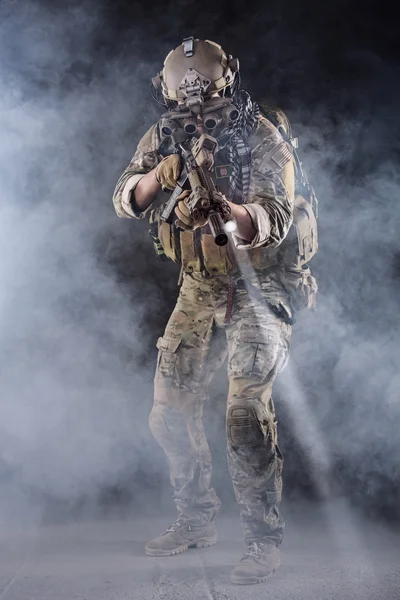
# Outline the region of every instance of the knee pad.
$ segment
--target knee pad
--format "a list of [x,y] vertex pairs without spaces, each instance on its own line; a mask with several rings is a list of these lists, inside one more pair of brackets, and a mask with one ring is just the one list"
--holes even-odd
[[268,423],[264,417],[259,414],[260,408],[256,405],[261,403],[254,399],[243,399],[237,398],[230,405],[227,412],[227,437],[232,446],[259,446],[263,445],[269,430]]

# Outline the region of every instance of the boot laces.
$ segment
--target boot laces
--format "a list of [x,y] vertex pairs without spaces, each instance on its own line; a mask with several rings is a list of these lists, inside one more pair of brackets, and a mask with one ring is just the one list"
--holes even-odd
[[185,520],[181,517],[179,517],[168,527],[164,534],[164,535],[171,532],[174,532],[181,527],[185,522]]
[[264,544],[260,542],[252,541],[246,543],[245,554],[244,552],[244,557],[250,556],[251,557],[259,558],[261,553],[263,553],[264,549]]

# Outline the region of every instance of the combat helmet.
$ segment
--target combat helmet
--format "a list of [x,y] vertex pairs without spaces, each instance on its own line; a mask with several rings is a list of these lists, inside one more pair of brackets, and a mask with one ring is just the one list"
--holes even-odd
[[184,101],[187,107],[202,103],[206,99],[217,93],[222,96],[232,96],[238,84],[239,61],[224,52],[221,46],[209,40],[201,40],[189,37],[183,40],[182,44],[170,52],[165,59],[163,68],[152,81],[154,88],[161,91],[162,96],[166,104],[173,102]]

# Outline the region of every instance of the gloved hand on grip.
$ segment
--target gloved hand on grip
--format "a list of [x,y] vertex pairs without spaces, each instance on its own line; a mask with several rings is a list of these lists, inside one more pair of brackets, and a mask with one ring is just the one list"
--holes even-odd
[[175,208],[175,213],[178,218],[175,222],[176,226],[183,230],[189,231],[194,230],[200,227],[204,227],[207,222],[207,219],[203,217],[200,218],[195,221],[191,215],[187,206],[183,200],[191,194],[190,190],[185,190],[177,199],[178,204]]
[[181,171],[181,157],[177,154],[171,154],[163,159],[158,165],[155,170],[155,174],[157,181],[161,184],[163,188],[166,188],[170,190],[174,189],[179,178]]

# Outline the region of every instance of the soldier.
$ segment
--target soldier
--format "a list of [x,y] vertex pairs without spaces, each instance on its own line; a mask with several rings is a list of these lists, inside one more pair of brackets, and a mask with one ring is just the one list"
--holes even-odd
[[[217,246],[204,217],[194,220],[185,202],[188,192],[184,192],[178,200],[175,222],[167,223],[160,218],[164,205],[155,206],[155,199],[161,189],[174,190],[181,172],[182,161],[160,121],[151,127],[139,143],[133,159],[117,183],[113,198],[118,217],[140,219],[148,217],[158,252],[182,265],[181,287],[176,306],[157,345],[159,350],[154,385],[154,404],[150,417],[150,429],[167,456],[178,518],[164,533],[146,544],[146,554],[150,556],[169,556],[181,553],[192,547],[206,547],[216,543],[215,518],[221,503],[211,483],[211,457],[202,422],[203,406],[212,376],[228,355],[229,385],[226,422],[228,465],[240,511],[245,541],[244,555],[231,573],[231,581],[238,584],[258,583],[267,579],[280,565],[279,549],[285,525],[278,508],[281,499],[283,457],[278,445],[274,405],[271,395],[274,380],[287,361],[294,313],[303,306],[312,307],[317,286],[306,264],[317,250],[316,224],[313,206],[315,198],[298,160],[288,120],[280,110],[273,107],[261,109],[239,85],[239,62],[213,42],[188,38],[167,55],[163,69],[153,81],[155,92],[169,110],[184,109],[183,129],[196,138],[207,132],[218,140],[212,177],[223,196],[224,207],[235,219],[237,227],[226,246]],[[218,112],[209,113],[217,98],[227,99]]]

